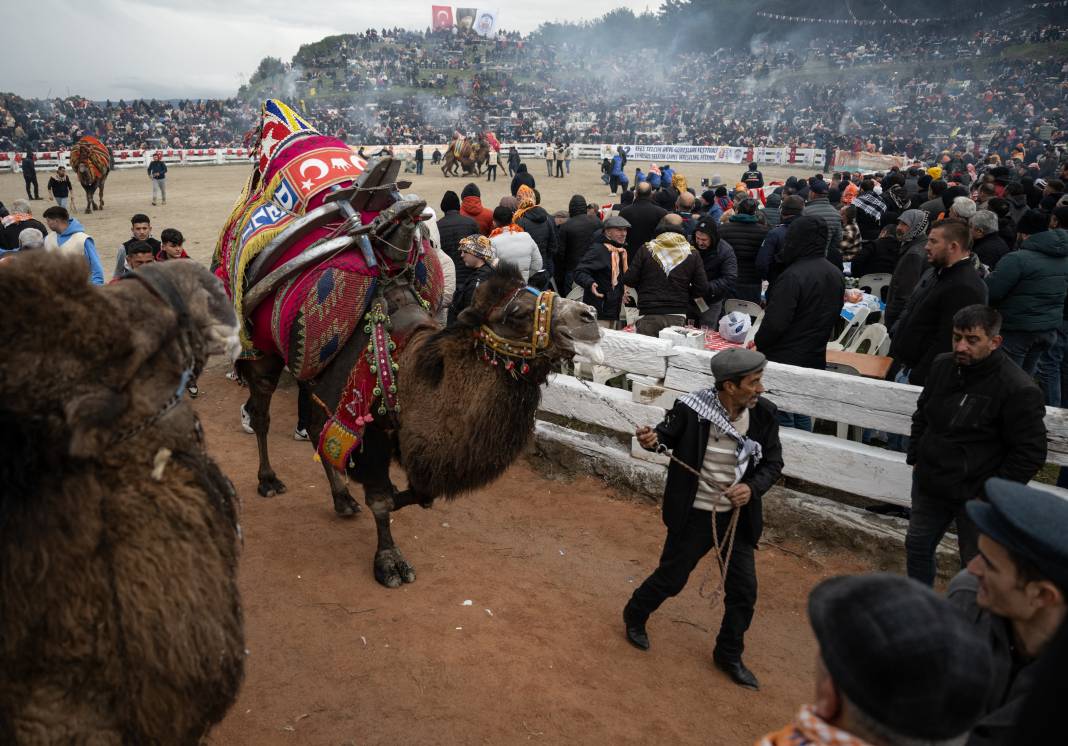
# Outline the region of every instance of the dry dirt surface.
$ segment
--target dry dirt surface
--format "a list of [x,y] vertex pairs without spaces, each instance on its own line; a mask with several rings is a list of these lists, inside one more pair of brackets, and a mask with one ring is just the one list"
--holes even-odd
[[[309,444],[292,440],[296,406],[292,381],[274,396],[271,441],[273,464],[290,491],[272,500],[257,497],[255,439],[240,430],[237,413],[246,391],[224,377],[225,368],[217,365],[201,376],[198,406],[210,451],[235,484],[242,501],[244,541],[240,573],[249,655],[241,697],[209,739],[210,744],[322,744],[641,743],[747,744],[791,719],[799,703],[811,699],[816,648],[805,614],[806,593],[823,577],[868,569],[855,558],[838,554],[812,555],[803,545],[764,546],[757,559],[761,593],[745,659],[764,684],[760,693],[739,689],[712,667],[709,655],[721,613],[697,592],[709,562],[701,564],[687,589],[650,619],[651,651],[642,653],[624,640],[620,611],[633,589],[655,566],[665,533],[656,507],[617,496],[596,479],[552,479],[537,464],[518,463],[493,486],[427,511],[413,506],[395,515],[394,536],[419,574],[416,583],[390,592],[373,581],[374,526],[366,511],[352,520],[334,517],[326,480]],[[248,167],[172,168],[166,206],[150,206],[150,185],[143,171],[118,171],[109,178],[104,212],[77,215],[96,238],[109,276],[116,247],[129,236],[129,215],[147,211],[157,236],[166,226],[182,229],[194,259],[208,262],[217,233],[248,173]],[[607,203],[609,190],[599,183],[597,163],[575,161],[570,178],[547,179],[542,161],[530,164],[549,210],[564,208],[573,193]],[[445,179],[429,169],[411,187],[436,207],[445,188],[459,191],[468,179]],[[740,166],[690,165],[681,168],[692,182],[718,172],[730,181],[745,170]],[[6,203],[23,194],[21,175],[0,175],[0,198]],[[502,175],[496,183],[479,182],[488,206],[508,192],[509,179]],[[767,168],[766,178],[783,177],[787,171]],[[32,202],[37,216],[50,203]]]

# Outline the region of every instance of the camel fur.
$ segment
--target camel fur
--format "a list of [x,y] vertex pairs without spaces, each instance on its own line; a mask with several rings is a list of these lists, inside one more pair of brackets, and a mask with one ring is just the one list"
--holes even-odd
[[134,279],[101,288],[89,285],[85,260],[34,251],[0,265],[0,293],[8,306],[0,321],[0,342],[7,358],[0,372],[0,443],[5,455],[0,468],[0,743],[194,744],[223,716],[235,698],[243,676],[244,633],[236,578],[239,534],[234,489],[205,452],[199,422],[186,399],[133,436],[119,441],[116,435],[148,422],[176,392],[189,365],[198,373],[211,353],[236,352],[236,319],[219,281],[193,262],[175,261],[140,269],[185,299],[188,323],[148,285]]

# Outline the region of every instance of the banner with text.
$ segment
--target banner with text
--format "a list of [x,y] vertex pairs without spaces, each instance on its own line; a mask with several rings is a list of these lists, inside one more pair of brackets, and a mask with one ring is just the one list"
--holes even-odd
[[[642,161],[646,160],[659,163],[682,162],[742,163],[748,149],[741,147],[713,146],[661,145],[622,145],[629,161]],[[605,146],[604,156],[610,158],[615,154],[616,146]]]

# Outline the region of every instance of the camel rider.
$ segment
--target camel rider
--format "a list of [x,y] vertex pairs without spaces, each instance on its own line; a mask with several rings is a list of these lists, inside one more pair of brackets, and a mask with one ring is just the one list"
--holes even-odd
[[489,277],[496,263],[492,245],[488,237],[478,234],[473,234],[461,239],[459,243],[458,250],[462,261],[469,271],[467,278],[454,294],[448,316],[448,325],[453,324],[463,310],[472,304],[477,286]]
[[[750,625],[756,604],[757,584],[754,552],[763,527],[761,498],[780,476],[783,466],[776,407],[760,396],[764,391],[761,378],[767,361],[764,355],[754,350],[735,348],[716,353],[710,366],[716,385],[683,395],[656,428],[642,427],[636,433],[640,445],[647,450],[672,452],[664,494],[662,518],[668,530],[658,567],[633,594],[623,611],[626,637],[636,647],[648,651],[650,644],[645,625],[650,615],[667,599],[681,592],[693,570],[718,539],[722,556],[728,563],[724,588],[724,615],[713,653],[713,663],[738,685],[753,689],[760,688],[756,676],[743,664],[744,634]],[[735,511],[739,511],[732,548],[727,534]],[[701,475],[701,479],[679,464],[680,460]]]

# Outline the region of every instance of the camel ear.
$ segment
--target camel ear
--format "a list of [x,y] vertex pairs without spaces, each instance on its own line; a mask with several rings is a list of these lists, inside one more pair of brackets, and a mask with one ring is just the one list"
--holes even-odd
[[70,433],[69,444],[69,453],[73,458],[89,458],[99,453],[107,446],[114,434],[112,425],[122,414],[128,406],[128,395],[103,387],[98,387],[88,392],[74,397],[67,402],[64,408],[65,419]]
[[469,306],[458,315],[457,320],[467,325],[474,326],[479,326],[485,321],[483,314],[477,310],[474,306]]

